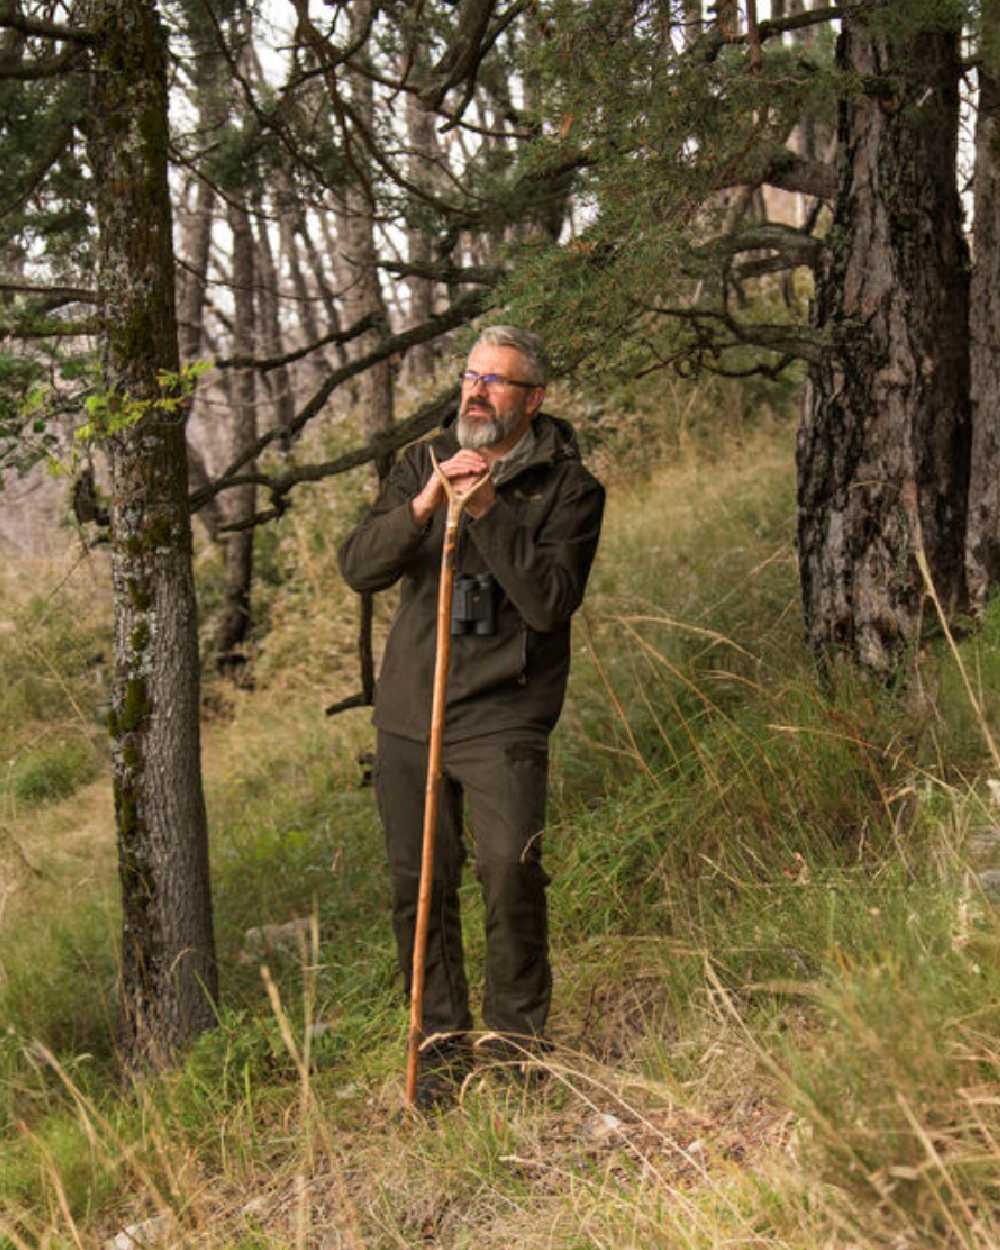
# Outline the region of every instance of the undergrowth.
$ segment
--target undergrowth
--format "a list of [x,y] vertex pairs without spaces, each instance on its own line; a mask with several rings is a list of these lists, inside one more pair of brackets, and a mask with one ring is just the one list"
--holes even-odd
[[[353,602],[335,574],[335,541],[359,510],[358,484],[306,495],[268,542],[267,626],[254,643],[255,690],[211,690],[205,756],[223,992],[218,1023],[170,1075],[124,1084],[114,1061],[113,852],[108,824],[89,835],[90,888],[66,898],[83,869],[70,855],[50,866],[42,848],[70,840],[67,804],[55,795],[18,798],[8,782],[0,968],[0,1246],[97,1245],[123,1225],[151,1219],[143,1235],[158,1244],[256,1248],[293,1246],[602,1247],[970,1247],[997,1244],[999,926],[969,857],[992,824],[989,735],[998,713],[1000,611],[951,653],[943,643],[918,654],[895,692],[840,671],[820,683],[801,642],[793,535],[792,426],[775,418],[747,422],[733,391],[713,398],[733,405],[724,431],[678,391],[669,418],[636,402],[632,441],[605,432],[599,410],[576,414],[611,487],[606,534],[577,628],[570,698],[554,742],[547,846],[556,991],[546,1080],[528,1091],[484,1063],[468,1082],[459,1108],[429,1120],[399,1119],[405,1013],[389,927],[381,834],[363,773],[373,737],[364,710],[326,719],[323,707],[355,691]],[[70,740],[51,726],[88,721],[86,654],[105,626],[82,623],[57,597],[35,621],[32,647],[65,657],[59,682],[32,686],[34,670],[1,634],[0,666],[16,678],[21,761],[39,744]],[[481,912],[471,878],[463,889],[471,981],[480,982],[483,952]]]

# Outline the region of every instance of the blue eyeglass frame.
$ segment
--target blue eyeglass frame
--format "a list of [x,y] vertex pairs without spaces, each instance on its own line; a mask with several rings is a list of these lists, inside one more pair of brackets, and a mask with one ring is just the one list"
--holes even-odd
[[487,388],[495,385],[500,386],[513,386],[525,389],[536,389],[540,384],[512,379],[500,374],[490,373],[481,374],[473,370],[464,370],[459,375],[460,381],[473,387],[482,382]]

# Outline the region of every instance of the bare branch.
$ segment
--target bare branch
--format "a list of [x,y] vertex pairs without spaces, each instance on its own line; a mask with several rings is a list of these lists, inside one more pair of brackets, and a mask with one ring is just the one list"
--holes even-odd
[[802,263],[807,263],[789,256],[773,256],[744,262],[735,266],[731,272],[734,280],[739,283],[749,279],[769,274],[786,272],[799,267]]
[[63,302],[76,302],[92,304],[96,305],[99,301],[97,292],[89,289],[70,287],[44,287],[30,284],[9,282],[0,279],[0,291],[34,295],[57,299]]
[[96,317],[82,321],[42,320],[8,326],[0,325],[0,338],[7,337],[18,339],[32,339],[54,337],[79,337],[99,334],[106,327],[103,319]]
[[459,109],[449,119],[449,126],[457,125],[471,98],[480,66],[501,34],[528,6],[530,0],[516,0],[490,29],[490,23],[495,7],[495,0],[464,0],[455,36],[430,73],[429,80],[418,93],[418,97],[425,106],[433,110],[439,109],[448,91],[462,83],[468,84],[466,94]]
[[697,327],[709,322],[721,327],[731,336],[729,341],[719,341],[706,332],[704,350],[718,357],[727,348],[739,345],[753,346],[806,360],[812,363],[821,363],[827,356],[826,344],[818,335],[792,325],[756,323],[740,323],[725,309],[713,309],[702,307],[661,306],[649,305],[646,310],[665,316],[693,323]]
[[[283,474],[269,475],[257,472],[215,483],[212,493],[251,481],[270,490],[273,505],[247,521],[222,527],[221,532],[232,533],[264,524],[281,516],[290,505],[289,494],[296,485],[308,482],[318,482],[384,457],[409,444],[436,427],[456,404],[461,388],[457,385],[444,391],[406,420],[361,446],[331,461],[297,466]],[[196,511],[205,503],[208,492],[202,491],[191,498],[191,511]]]
[[779,252],[792,265],[814,266],[823,247],[822,241],[794,227],[775,222],[766,222],[729,234],[725,234],[696,249],[695,254],[701,257],[731,257],[747,251],[769,250]]
[[17,12],[13,3],[9,3],[0,7],[0,28],[11,29],[25,35],[70,42],[86,46],[91,46],[96,43],[96,35],[90,30],[65,26],[27,17]]
[[846,10],[844,5],[832,5],[821,9],[809,10],[778,19],[769,19],[761,22],[752,35],[749,31],[727,33],[718,25],[711,26],[691,45],[690,54],[695,60],[715,61],[724,46],[750,44],[755,41],[761,42],[777,37],[787,32],[827,23],[843,16]]
[[0,210],[0,219],[11,216],[20,211],[41,185],[49,171],[72,141],[74,126],[71,121],[56,130],[51,142],[35,166],[25,177],[23,189],[14,201]]
[[448,46],[430,73],[428,83],[418,95],[423,104],[430,109],[438,109],[450,88],[475,76],[482,57],[479,50],[489,26],[496,0],[463,0],[459,14],[457,28]]
[[[533,0],[518,0],[487,34],[476,54],[474,63],[463,75],[466,81],[466,91],[457,109],[449,117],[448,123],[441,129],[448,130],[462,124],[462,118],[473,98],[477,84],[478,68],[505,29],[531,4]],[[521,115],[511,107],[505,111],[506,120],[516,125],[521,123]],[[444,94],[439,98],[443,104]]]
[[759,27],[759,35],[763,41],[782,34],[820,24],[824,24],[844,16],[845,5],[832,5],[821,9],[807,10],[778,19],[764,20]]
[[332,70],[349,61],[364,48],[370,36],[378,10],[378,5],[372,5],[367,14],[365,23],[359,31],[357,37],[344,48],[338,48],[329,37],[322,34],[309,17],[307,4],[300,0],[292,0],[298,20],[297,37],[303,30],[307,37],[306,44],[320,39],[325,47],[324,60],[325,68]]
[[85,54],[83,49],[74,45],[55,57],[25,61],[15,57],[0,57],[0,79],[28,81],[57,77],[74,69],[82,63]]
[[785,148],[780,148],[773,152],[763,170],[758,176],[759,181],[783,190],[801,193],[825,200],[832,200],[836,193],[836,174],[832,165],[817,161],[810,161]]
[[703,363],[706,371],[723,377],[735,379],[744,379],[756,376],[764,376],[774,381],[778,380],[785,370],[795,363],[798,358],[797,354],[784,354],[773,366],[761,361],[744,369],[730,369],[723,366],[717,366],[709,362]]
[[[306,169],[322,184],[324,180],[324,173],[304,156],[281,117],[281,108],[284,98],[284,92],[276,108],[268,111],[262,109],[254,93],[253,86],[248,80],[228,43],[219,18],[209,0],[202,0],[204,11],[209,18],[215,33],[217,45],[227,63],[230,74],[239,85],[248,109],[263,131],[272,131],[295,163]],[[212,187],[222,196],[218,188]]]
[[[212,487],[212,495],[237,484],[237,475],[244,466],[257,459],[270,444],[277,440],[291,440],[322,410],[331,395],[344,382],[397,353],[403,352],[410,347],[433,339],[449,330],[466,323],[485,310],[487,305],[486,292],[477,291],[468,293],[455,302],[448,310],[409,330],[386,338],[372,351],[334,371],[301,410],[290,425],[269,431],[230,465]],[[209,495],[204,490],[192,498],[192,508],[197,509]],[[259,477],[245,480],[260,482]]]
[[377,268],[402,276],[412,276],[421,277],[446,284],[463,284],[493,286],[504,276],[501,269],[477,267],[459,268],[445,264],[422,264],[411,262],[396,261],[392,262],[378,262]]
[[371,329],[379,327],[382,323],[381,315],[373,312],[368,314],[346,330],[337,330],[306,346],[277,357],[258,359],[251,357],[233,357],[215,361],[213,366],[218,369],[237,368],[252,368],[262,373],[266,373],[300,359],[331,344],[346,344]]

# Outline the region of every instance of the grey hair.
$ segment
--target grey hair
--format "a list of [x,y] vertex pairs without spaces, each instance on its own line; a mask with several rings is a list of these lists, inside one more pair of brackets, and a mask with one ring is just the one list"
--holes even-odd
[[529,366],[529,378],[525,379],[541,386],[546,385],[549,369],[549,360],[542,340],[538,335],[515,326],[496,325],[485,328],[480,334],[476,344],[487,344],[493,346],[514,348],[524,356]]

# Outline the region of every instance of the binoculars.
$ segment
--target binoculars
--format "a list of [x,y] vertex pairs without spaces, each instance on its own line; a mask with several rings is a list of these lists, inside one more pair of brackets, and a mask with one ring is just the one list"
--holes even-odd
[[490,636],[496,634],[496,608],[494,588],[495,580],[489,572],[473,575],[458,575],[455,580],[451,614],[451,636],[467,634]]

